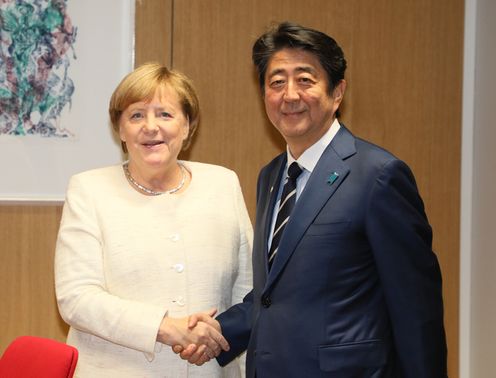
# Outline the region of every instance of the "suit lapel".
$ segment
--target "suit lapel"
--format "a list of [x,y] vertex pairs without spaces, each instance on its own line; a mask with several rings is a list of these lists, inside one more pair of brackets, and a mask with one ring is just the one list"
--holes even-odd
[[[355,153],[354,138],[343,125],[331,143],[326,149],[318,162],[296,204],[279,245],[278,252],[273,264],[266,284],[266,288],[270,287],[277,277],[282,271],[306,231],[322,208],[346,178],[350,170],[349,166],[343,160]],[[269,208],[273,209],[274,204],[277,193],[277,187],[273,188]],[[266,218],[266,236],[267,238],[271,218]],[[267,256],[267,245],[265,241],[265,253]],[[272,214],[271,209],[268,213]]]
[[271,225],[280,182],[286,164],[287,158],[286,153],[280,155],[269,175],[267,183],[268,189],[268,193],[262,212],[262,217],[258,219],[262,225],[262,233],[263,237],[262,242],[263,248],[264,264],[265,272],[268,273],[268,263],[267,259],[268,253],[268,239]]

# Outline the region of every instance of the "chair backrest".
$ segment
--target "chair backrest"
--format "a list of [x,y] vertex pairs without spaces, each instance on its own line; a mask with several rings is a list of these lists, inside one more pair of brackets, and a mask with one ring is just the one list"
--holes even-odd
[[0,378],[69,378],[73,377],[78,358],[78,353],[77,349],[64,343],[59,342],[51,339],[31,336],[22,336],[17,338],[8,346],[0,360]]

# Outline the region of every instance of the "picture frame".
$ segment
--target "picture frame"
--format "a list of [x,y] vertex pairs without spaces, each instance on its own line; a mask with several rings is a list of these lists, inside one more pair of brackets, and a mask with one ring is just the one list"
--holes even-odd
[[[74,89],[70,101],[65,107],[58,120],[64,129],[71,129],[70,135],[62,137],[31,134],[19,135],[0,133],[0,203],[63,203],[69,178],[76,173],[104,166],[122,163],[123,158],[119,140],[112,130],[108,114],[108,105],[112,93],[124,76],[132,70],[134,61],[134,0],[66,0],[66,13],[77,33],[73,46],[73,52],[67,72],[73,83]],[[28,2],[39,3],[46,0],[24,0]]]

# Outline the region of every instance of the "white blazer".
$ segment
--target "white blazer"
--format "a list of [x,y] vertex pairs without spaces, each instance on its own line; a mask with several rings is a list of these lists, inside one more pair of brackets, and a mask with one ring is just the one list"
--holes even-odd
[[120,165],[83,172],[72,177],[68,188],[56,247],[55,264],[55,280],[57,300],[61,316],[70,326],[67,342],[79,349],[79,359],[75,377],[241,377],[244,369],[237,360],[222,369],[214,359],[200,367],[186,363],[172,352],[171,347],[155,342],[159,326],[165,314],[176,318],[214,307],[220,312],[239,302],[252,287],[251,254],[253,232],[236,174],[223,167],[193,162],[182,162],[192,174],[191,183],[184,192],[172,195],[146,196],[135,191],[128,183]]

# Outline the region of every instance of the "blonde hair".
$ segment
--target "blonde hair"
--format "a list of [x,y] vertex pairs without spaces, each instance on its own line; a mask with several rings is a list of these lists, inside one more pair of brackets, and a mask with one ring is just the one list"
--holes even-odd
[[[170,70],[166,67],[157,63],[152,62],[143,64],[124,77],[112,94],[109,105],[109,114],[112,125],[115,132],[119,133],[119,122],[122,114],[128,106],[134,103],[142,101],[151,101],[157,90],[166,87],[174,89],[178,96],[184,114],[189,122],[189,132],[187,138],[184,140],[182,148],[184,150],[190,146],[192,138],[199,124],[200,116],[199,102],[192,81],[185,75],[175,70]],[[127,153],[127,148],[125,142],[121,142],[123,151]]]

